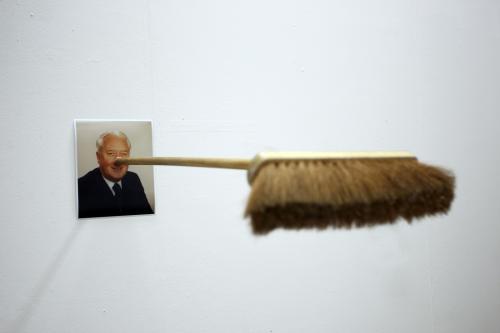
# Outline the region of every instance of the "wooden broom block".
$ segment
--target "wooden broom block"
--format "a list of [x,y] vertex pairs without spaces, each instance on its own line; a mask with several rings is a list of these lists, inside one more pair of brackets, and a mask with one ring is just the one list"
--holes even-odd
[[359,159],[417,159],[415,155],[405,151],[382,151],[368,152],[363,152],[262,152],[258,154],[252,159],[250,167],[248,169],[247,179],[250,185],[252,183],[260,169],[266,164],[272,162],[301,161],[313,161],[336,160]]

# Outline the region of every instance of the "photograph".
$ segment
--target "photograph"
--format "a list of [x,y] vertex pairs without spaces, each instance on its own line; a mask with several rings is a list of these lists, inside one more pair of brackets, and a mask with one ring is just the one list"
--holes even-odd
[[86,218],[116,216],[150,214],[154,214],[154,175],[152,166],[130,166],[123,164],[119,166],[115,164],[116,159],[121,158],[152,156],[152,121],[138,120],[90,120],[76,119],[74,123],[75,132],[77,204],[78,218]]

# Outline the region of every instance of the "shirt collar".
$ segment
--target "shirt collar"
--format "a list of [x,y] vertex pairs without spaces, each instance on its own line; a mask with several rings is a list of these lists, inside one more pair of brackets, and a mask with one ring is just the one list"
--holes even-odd
[[113,188],[114,184],[117,183],[123,188],[122,186],[122,182],[121,180],[117,182],[115,182],[111,181],[106,178],[101,174],[102,177],[112,192],[114,196],[115,194]]

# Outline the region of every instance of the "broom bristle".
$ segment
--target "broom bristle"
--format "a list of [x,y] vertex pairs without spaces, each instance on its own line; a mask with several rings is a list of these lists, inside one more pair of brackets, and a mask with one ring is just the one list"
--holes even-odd
[[245,216],[250,216],[253,230],[257,234],[265,234],[276,228],[298,229],[305,228],[324,228],[328,227],[343,228],[370,226],[394,222],[401,217],[410,222],[415,218],[441,213],[447,213],[454,197],[455,179],[450,171],[421,163],[414,159],[347,159],[345,160],[322,160],[267,162],[261,169],[253,181],[251,192],[246,209]]

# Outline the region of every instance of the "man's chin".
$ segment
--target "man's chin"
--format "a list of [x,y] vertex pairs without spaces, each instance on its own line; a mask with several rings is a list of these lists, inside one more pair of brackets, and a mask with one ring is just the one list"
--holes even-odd
[[119,181],[125,176],[126,172],[126,171],[124,172],[117,173],[115,172],[110,172],[103,174],[104,177],[109,180],[113,182],[117,182]]
[[114,180],[113,181],[117,182],[121,180],[125,175],[126,174],[121,174],[117,175],[113,175]]

